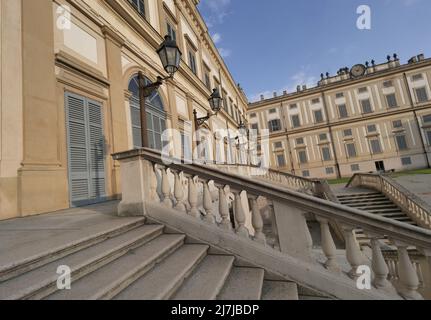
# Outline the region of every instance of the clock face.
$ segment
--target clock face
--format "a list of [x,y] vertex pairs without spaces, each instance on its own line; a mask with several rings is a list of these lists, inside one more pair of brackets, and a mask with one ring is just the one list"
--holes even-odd
[[366,67],[364,65],[360,64],[353,66],[351,70],[351,75],[354,77],[359,77],[364,75],[366,71]]

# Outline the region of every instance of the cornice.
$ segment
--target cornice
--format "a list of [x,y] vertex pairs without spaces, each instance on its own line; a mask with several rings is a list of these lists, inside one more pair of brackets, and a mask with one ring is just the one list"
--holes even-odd
[[397,67],[376,72],[358,79],[349,79],[329,84],[314,87],[304,91],[291,93],[287,95],[282,95],[275,98],[267,99],[260,101],[249,103],[248,107],[248,111],[255,111],[261,108],[267,107],[276,103],[284,102],[318,94],[329,91],[356,85],[362,83],[390,76],[396,74],[401,74],[413,70],[431,66],[431,59],[427,59],[423,61],[413,64],[405,64]]

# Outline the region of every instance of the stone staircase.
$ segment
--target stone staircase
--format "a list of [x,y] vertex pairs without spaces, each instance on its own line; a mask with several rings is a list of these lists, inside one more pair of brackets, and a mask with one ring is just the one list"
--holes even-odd
[[[362,210],[384,217],[393,219],[397,221],[416,226],[417,224],[410,218],[395,204],[382,193],[360,188],[353,188],[341,193],[336,194],[338,201],[342,204],[357,209]],[[355,230],[357,239],[361,246],[369,244],[369,238],[360,228]]]
[[[56,250],[41,254],[33,261],[17,262],[0,269],[0,300],[8,299],[87,300],[105,299],[126,300],[149,300],[162,299],[185,300],[299,300],[298,287],[296,283],[275,278],[260,268],[242,264],[233,256],[220,253],[206,244],[190,240],[186,235],[167,230],[162,224],[147,224],[143,219],[117,229],[113,229],[93,237],[74,241]],[[64,265],[71,268],[71,290],[58,290],[57,285],[58,276],[57,268]],[[301,288],[304,299],[312,298],[314,293]]]

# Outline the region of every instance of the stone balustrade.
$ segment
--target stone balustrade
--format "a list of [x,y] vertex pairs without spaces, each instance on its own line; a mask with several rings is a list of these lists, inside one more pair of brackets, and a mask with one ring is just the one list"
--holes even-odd
[[360,174],[355,174],[349,182],[348,186],[359,186],[369,188],[381,192],[400,208],[414,221],[420,226],[431,230],[431,207],[424,201],[389,177],[379,174]]
[[[418,289],[420,284],[417,267],[410,258],[407,249],[412,247],[425,253],[431,251],[431,231],[381,217],[299,192],[277,187],[272,183],[232,174],[204,165],[192,165],[173,160],[172,164],[165,164],[160,154],[152,150],[140,149],[113,155],[114,159],[120,161],[123,190],[123,198],[119,208],[119,215],[146,215],[146,202],[157,203],[172,210],[172,214],[187,215],[218,227],[225,232],[231,232],[242,238],[313,264],[318,264],[312,253],[312,239],[307,225],[306,216],[312,214],[320,224],[322,249],[325,259],[322,267],[332,274],[336,274],[342,277],[347,275],[355,282],[363,266],[369,266],[373,273],[374,288],[383,292],[395,290],[388,278],[394,275],[392,262],[384,259],[380,240],[386,237],[392,242],[397,251],[396,275],[400,284],[396,289],[404,299],[421,299]],[[344,257],[350,266],[349,270],[343,270],[330,225],[334,224],[341,226],[345,241]],[[358,245],[353,230],[361,227],[372,240],[372,258],[366,258]],[[301,179],[291,179],[292,183],[309,188],[308,182]],[[280,179],[279,175],[269,172],[270,179]]]

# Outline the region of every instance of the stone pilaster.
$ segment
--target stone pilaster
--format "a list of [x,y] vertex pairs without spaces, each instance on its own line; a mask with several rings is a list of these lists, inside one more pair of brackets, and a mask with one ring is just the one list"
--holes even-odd
[[[105,130],[105,132],[110,132],[111,136],[109,138],[111,142],[111,147],[110,152],[115,153],[126,151],[128,147],[127,123],[126,110],[124,102],[124,82],[121,55],[122,57],[122,48],[124,44],[124,40],[116,34],[113,30],[108,27],[103,27],[102,30],[105,36],[106,54],[107,62],[108,78],[110,82],[109,97],[109,105],[107,115],[109,119],[111,130]],[[112,171],[112,179],[111,183],[113,195],[119,195],[121,192],[121,187],[119,163],[113,161],[108,157],[109,162],[111,163],[110,167]]]
[[61,209],[68,207],[67,176],[67,168],[61,167],[59,141],[60,134],[58,125],[59,117],[58,103],[56,97],[56,79],[54,71],[54,24],[52,4],[52,0],[39,0],[37,1],[22,1],[22,46],[23,102],[23,162],[18,174],[18,208],[22,216]]

